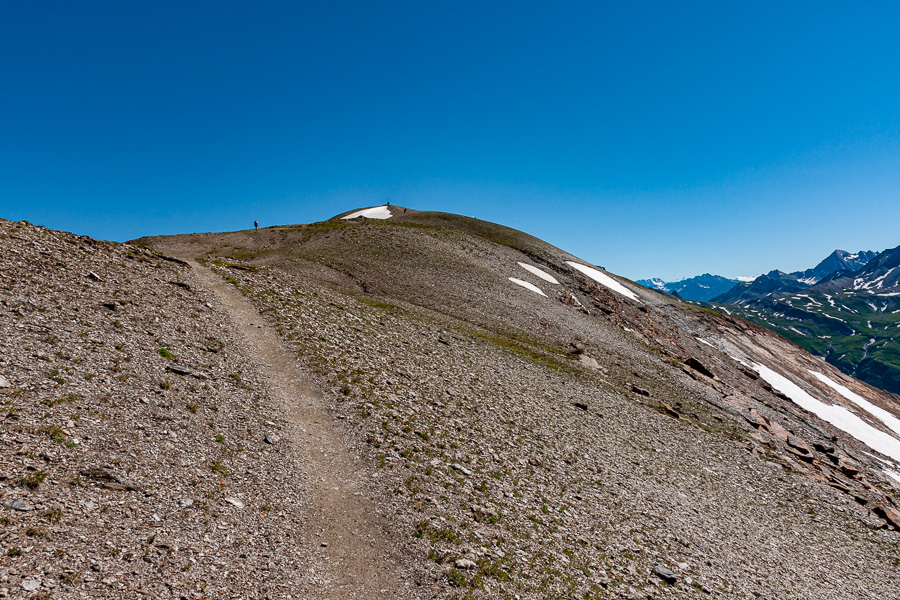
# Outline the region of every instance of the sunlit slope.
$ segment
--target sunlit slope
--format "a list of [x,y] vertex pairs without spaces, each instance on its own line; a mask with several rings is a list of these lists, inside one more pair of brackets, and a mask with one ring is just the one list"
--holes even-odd
[[[413,211],[391,205],[388,218],[351,217],[359,208],[325,222],[253,231],[143,239],[160,251],[203,262],[245,293],[334,395],[333,409],[391,494],[398,534],[420,539],[422,558],[451,596],[461,586],[477,597],[637,597],[653,591],[685,597],[760,595],[809,598],[880,597],[894,576],[886,549],[897,540],[900,436],[891,426],[900,419],[895,398],[850,378],[776,334],[752,323],[652,292],[522,232],[457,215]],[[804,553],[794,553],[792,531],[803,537]],[[853,577],[862,563],[868,569],[864,585]],[[655,566],[673,570],[673,581],[660,575]]]

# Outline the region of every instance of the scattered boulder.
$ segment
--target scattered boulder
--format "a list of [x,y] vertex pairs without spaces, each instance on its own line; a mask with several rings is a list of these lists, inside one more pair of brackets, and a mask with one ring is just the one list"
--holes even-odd
[[796,450],[801,454],[806,455],[810,454],[810,448],[804,441],[799,439],[792,436],[788,436],[786,442],[788,446]]
[[166,367],[166,371],[168,371],[176,374],[185,376],[187,375],[191,375],[192,371],[188,368],[184,366],[176,364],[171,364]]
[[456,568],[463,570],[473,570],[477,568],[477,565],[473,560],[461,558],[456,560],[454,564]]
[[464,475],[468,477],[472,476],[473,475],[472,471],[465,467],[459,464],[455,463],[450,466]]
[[630,388],[632,392],[642,396],[648,397],[652,397],[651,392],[638,386],[634,384],[631,384]]
[[715,379],[715,376],[711,370],[704,365],[704,364],[694,357],[690,357],[684,362],[687,366],[703,375],[712,379]]
[[596,359],[586,354],[579,354],[579,363],[584,366],[593,370],[600,370],[600,365]]
[[3,502],[3,506],[12,510],[21,511],[29,511],[33,509],[31,505],[24,501],[20,500],[8,500]]
[[892,507],[885,505],[879,505],[874,508],[873,511],[877,516],[883,519],[891,526],[896,529],[900,529],[900,511]]
[[673,571],[661,565],[658,565],[653,568],[653,574],[669,584],[673,584],[677,582],[677,578]]

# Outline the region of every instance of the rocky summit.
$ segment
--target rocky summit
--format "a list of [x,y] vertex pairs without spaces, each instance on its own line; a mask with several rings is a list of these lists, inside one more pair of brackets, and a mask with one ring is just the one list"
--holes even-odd
[[766,328],[644,288],[519,231],[456,215],[383,206],[351,211],[324,222],[236,232],[157,237],[116,244],[0,220],[0,504],[0,598],[794,598],[894,598],[900,582],[900,412],[896,396],[861,383]]

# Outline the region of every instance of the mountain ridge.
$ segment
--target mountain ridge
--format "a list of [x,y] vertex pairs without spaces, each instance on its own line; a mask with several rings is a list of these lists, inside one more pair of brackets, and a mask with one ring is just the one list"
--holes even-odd
[[[10,509],[2,530],[7,547],[21,548],[0,562],[2,582],[18,592],[51,583],[60,595],[245,595],[251,590],[274,597],[370,597],[320,510],[324,493],[370,501],[366,524],[384,533],[379,546],[394,582],[378,591],[399,598],[708,597],[884,598],[900,584],[893,560],[900,527],[897,438],[887,414],[900,418],[896,397],[854,380],[762,326],[658,294],[521,232],[461,216],[391,206],[387,219],[353,218],[245,231],[145,238],[126,244],[105,243],[1,220],[0,292],[3,398],[13,428],[2,430],[0,494],[4,503],[23,502],[34,510]],[[321,397],[299,393],[267,368],[271,357],[253,340],[256,329],[274,337]],[[350,482],[320,476],[332,453],[347,453]],[[214,287],[227,286],[255,311],[232,318]],[[318,441],[322,426],[338,434],[328,443]],[[305,418],[309,405],[320,401],[323,412]],[[46,561],[65,542],[65,554]]]
[[[675,294],[681,298],[695,301],[728,304],[759,298],[774,293],[790,293],[818,283],[838,271],[855,271],[861,269],[872,259],[877,256],[879,252],[869,251],[860,251],[852,254],[844,250],[836,249],[814,267],[805,270],[788,273],[775,269],[764,275],[753,278],[738,278],[732,279],[707,273],[670,282],[666,282],[656,277],[636,281],[648,288]],[[761,282],[756,281],[761,277],[766,277]]]
[[770,328],[850,374],[888,391],[900,394],[900,316],[900,304],[896,300],[900,293],[900,247],[882,251],[870,259],[865,266],[855,271],[843,270],[835,271],[813,286],[806,286],[787,277],[777,278],[770,283],[771,292],[766,294],[765,279],[754,289],[738,288],[711,301],[711,306],[736,314]]

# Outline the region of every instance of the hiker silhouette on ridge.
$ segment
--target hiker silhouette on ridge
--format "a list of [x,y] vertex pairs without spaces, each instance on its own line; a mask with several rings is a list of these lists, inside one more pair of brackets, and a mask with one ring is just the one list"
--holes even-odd
[[259,231],[258,230],[258,220],[255,220],[254,223],[255,230]]

